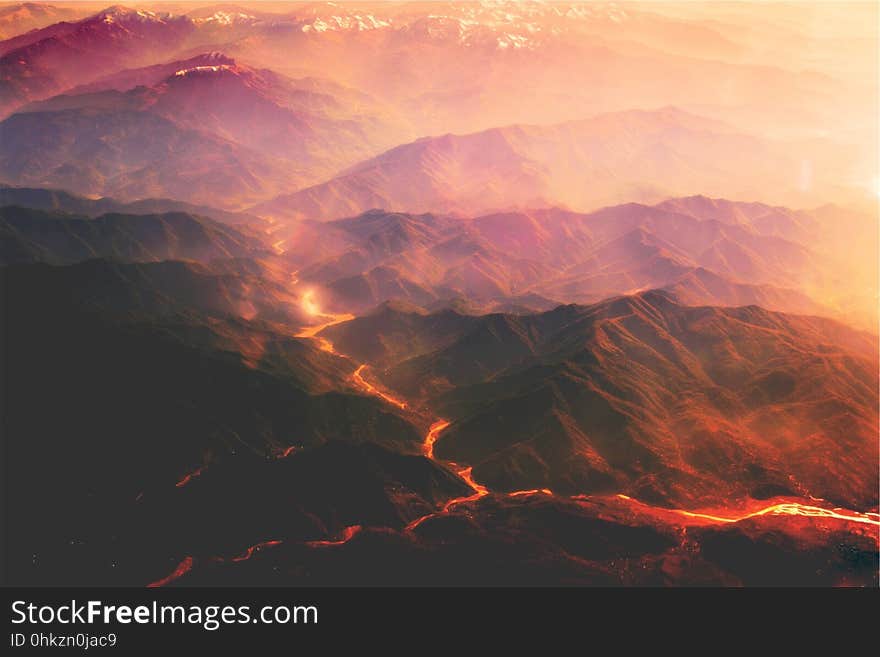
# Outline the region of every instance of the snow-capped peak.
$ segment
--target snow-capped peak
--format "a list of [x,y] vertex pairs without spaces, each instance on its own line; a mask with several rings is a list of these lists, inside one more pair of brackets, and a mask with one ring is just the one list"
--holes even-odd
[[192,75],[209,74],[224,71],[234,71],[235,67],[234,64],[222,64],[218,65],[204,65],[181,69],[175,72],[175,77],[184,77]]
[[229,12],[220,10],[209,16],[195,19],[196,23],[207,23],[217,25],[229,25],[245,23],[251,23],[257,20],[255,16],[242,12]]
[[317,17],[313,21],[303,24],[300,29],[304,32],[319,32],[348,30],[355,31],[363,31],[387,28],[391,26],[391,21],[376,18],[373,14],[356,14],[352,15],[342,16]]
[[100,12],[95,18],[100,21],[106,24],[127,23],[137,22],[142,23],[163,23],[172,15],[165,13],[161,14],[146,10],[135,10],[119,5],[115,5]]

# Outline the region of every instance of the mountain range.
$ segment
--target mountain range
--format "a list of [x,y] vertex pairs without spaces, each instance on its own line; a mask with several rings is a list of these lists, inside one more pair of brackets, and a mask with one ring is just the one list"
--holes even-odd
[[[379,206],[392,210],[477,213],[540,204],[564,204],[581,211],[624,201],[655,202],[666,196],[700,193],[797,205],[818,204],[830,196],[853,202],[876,184],[861,172],[874,161],[858,131],[872,130],[877,100],[868,76],[851,73],[871,68],[856,45],[829,49],[831,40],[805,38],[797,16],[789,24],[785,49],[812,48],[816,71],[788,70],[771,59],[748,61],[752,36],[722,23],[691,22],[636,9],[522,6],[486,7],[478,3],[454,3],[426,16],[420,7],[295,5],[285,14],[230,6],[202,7],[181,15],[115,6],[78,20],[63,21],[0,41],[0,116],[35,109],[27,104],[60,94],[92,96],[90,111],[99,112],[109,90],[121,91],[136,108],[139,85],[164,117],[232,143],[196,144],[146,120],[117,127],[114,134],[93,134],[92,150],[138,128],[141,138],[118,146],[126,155],[116,168],[135,166],[136,177],[107,181],[107,167],[81,173],[56,169],[80,165],[92,152],[42,153],[0,171],[6,184],[62,186],[78,193],[118,195],[130,201],[147,194],[218,205],[212,194],[236,209],[276,198],[262,209],[280,216],[341,217]],[[226,172],[222,184],[191,192],[192,178],[182,186],[132,157],[152,141],[175,144],[153,160],[154,167],[178,149],[189,148],[191,158],[168,163],[190,173],[197,157]],[[37,142],[36,134],[85,130],[83,123],[60,125],[56,116],[47,123],[15,123],[3,136]],[[825,128],[832,119],[850,127],[832,134]],[[772,103],[764,92],[768,84],[776,91]]]
[[129,203],[125,203],[109,197],[89,198],[56,189],[15,187],[0,184],[0,206],[14,206],[94,217],[107,213],[130,214],[159,214],[169,212],[180,212],[210,218],[216,221],[238,227],[242,229],[265,230],[267,223],[252,214],[230,212],[207,206],[199,206],[171,199],[151,198]]
[[[401,299],[426,308],[452,298],[463,298],[489,309],[497,302],[515,302],[532,309],[544,309],[556,302],[593,302],[609,296],[650,288],[665,288],[689,303],[731,305],[757,304],[777,310],[842,317],[866,327],[875,324],[876,270],[867,252],[878,243],[877,227],[868,215],[829,206],[802,212],[758,203],[739,203],[699,196],[676,199],[653,206],[630,203],[584,214],[555,209],[490,214],[473,218],[370,211],[353,218],[327,222],[301,222],[288,232],[280,229],[275,235],[286,235],[284,256],[297,270],[300,279],[322,286],[325,306],[363,311],[387,299]],[[849,247],[832,236],[845,234],[860,237]],[[865,257],[847,258],[857,250]]]
[[[382,382],[420,405],[423,398],[453,422],[433,446],[438,458],[471,464],[474,479],[494,491],[434,517],[432,510],[473,495],[466,481],[420,454],[422,435],[400,410],[347,388],[351,363],[257,320],[243,320],[227,308],[212,305],[204,287],[187,298],[188,279],[210,273],[172,262],[126,265],[93,261],[67,266],[26,265],[2,268],[7,337],[18,347],[6,362],[17,383],[10,403],[8,452],[19,465],[10,481],[29,495],[8,519],[23,537],[10,552],[19,582],[160,581],[183,559],[194,570],[183,581],[396,582],[412,569],[415,581],[510,582],[651,583],[774,583],[803,581],[818,559],[831,583],[870,576],[826,552],[830,542],[871,556],[869,537],[769,517],[731,526],[687,528],[703,563],[668,572],[663,564],[678,563],[676,526],[662,509],[738,498],[823,497],[831,504],[871,508],[877,473],[871,466],[876,422],[876,338],[829,321],[746,308],[685,307],[657,291],[526,316],[431,313],[390,303],[377,313],[324,329],[338,351],[373,364]],[[371,576],[357,568],[368,545],[400,557],[393,568],[385,560]],[[653,564],[631,581],[619,560]],[[439,569],[432,576],[414,574],[427,562]],[[61,481],[66,489],[63,504],[51,492]],[[88,371],[89,386],[77,385],[76,372]],[[475,567],[454,568],[464,554]],[[654,506],[630,507],[630,496]],[[765,571],[769,558],[786,566]]]
[[100,7],[89,3],[22,3],[0,6],[0,347],[6,500],[3,569],[10,584],[110,586],[533,585],[878,586],[878,304],[878,6],[874,4],[618,3],[488,1],[391,3],[366,1],[339,3],[177,4]]
[[144,65],[181,48],[194,29],[191,19],[182,16],[114,6],[76,22],[62,22],[0,42],[0,79],[3,83],[0,95],[0,114],[8,114],[29,100],[44,98],[124,67]]
[[81,13],[76,7],[60,7],[42,3],[26,2],[15,4],[10,4],[0,7],[0,41],[56,23],[80,17]]
[[328,219],[354,215],[372,208],[414,212],[456,212],[465,214],[561,204],[584,211],[623,200],[649,202],[696,192],[733,198],[760,197],[779,202],[822,198],[821,186],[806,188],[801,159],[809,156],[814,176],[823,184],[839,185],[848,174],[846,151],[820,153],[818,145],[810,154],[804,149],[745,134],[729,126],[672,108],[653,111],[631,111],[602,115],[580,121],[548,126],[514,125],[471,134],[428,137],[395,148],[350,168],[331,180],[254,207],[256,214],[293,219]]
[[3,249],[0,260],[4,264],[19,264],[33,262],[65,264],[96,258],[109,258],[131,262],[170,260],[185,260],[210,261],[215,259],[257,256],[266,252],[261,240],[241,234],[231,227],[183,213],[169,213],[158,215],[105,214],[95,218],[82,218],[49,212],[9,206],[0,208],[0,243]]
[[290,80],[269,71],[245,67],[216,52],[184,60],[121,73],[88,88],[27,105],[0,123],[0,138],[5,143],[0,163],[0,178],[23,186],[56,186],[87,195],[113,195],[129,201],[152,196],[169,197],[198,203],[236,207],[327,176],[339,168],[388,146],[399,133],[392,118],[384,118],[376,103],[362,94],[322,80]]
[[[876,422],[876,337],[828,320],[773,313],[754,306],[728,308],[683,306],[663,292],[646,292],[589,306],[564,306],[536,315],[459,316],[452,312],[429,314],[391,309],[324,330],[337,349],[375,363],[383,384],[436,410],[453,423],[433,446],[440,459],[473,465],[474,477],[494,490],[550,489],[560,494],[624,492],[638,499],[668,506],[774,494],[811,495],[851,506],[872,507],[877,474],[871,458]],[[832,454],[833,468],[818,454]]]

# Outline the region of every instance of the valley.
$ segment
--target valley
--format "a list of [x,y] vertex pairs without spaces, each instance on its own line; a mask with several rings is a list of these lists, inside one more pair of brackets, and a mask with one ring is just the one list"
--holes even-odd
[[880,272],[878,7],[871,3],[633,3],[466,0],[451,2],[182,2],[154,4],[4,3],[0,8],[0,360],[3,369],[4,577],[11,586],[164,587],[280,586],[879,587],[880,487]]
[[[605,517],[623,525],[647,524],[646,520],[675,528],[684,535],[689,527],[696,527],[745,523],[764,517],[784,517],[770,524],[782,531],[797,535],[798,523],[786,524],[785,517],[814,519],[818,525],[839,524],[843,531],[866,537],[876,534],[876,530],[860,531],[858,525],[880,526],[880,515],[876,512],[860,512],[802,503],[791,498],[776,498],[765,504],[753,501],[750,509],[716,508],[709,510],[690,510],[653,506],[620,493],[613,496],[592,496],[580,494],[569,497],[568,501],[583,505],[593,513],[597,505],[602,505]],[[423,454],[430,460],[456,473],[471,490],[470,494],[448,499],[440,509],[414,519],[400,530],[404,534],[417,531],[423,523],[456,514],[460,505],[468,505],[465,515],[479,517],[482,512],[480,501],[485,497],[514,499],[519,498],[547,497],[554,498],[554,493],[547,488],[512,491],[500,494],[473,480],[473,466],[462,466],[449,461],[437,461],[434,452],[434,445],[451,424],[448,420],[436,419],[428,428],[422,448]],[[373,395],[403,411],[407,410],[407,405],[389,394],[378,390],[364,380],[361,373],[366,365],[360,364],[352,376],[354,383],[367,394]],[[363,525],[352,525],[344,528],[339,539],[306,542],[307,546],[313,548],[337,548],[346,544],[361,533]],[[332,317],[328,321],[300,334],[303,337],[319,340],[322,349],[331,353],[339,354],[331,343],[317,334],[327,328],[351,319]],[[187,575],[193,567],[193,557],[186,557],[170,575],[149,586],[167,585]],[[232,562],[244,561],[266,546],[280,545],[281,541],[273,540],[248,548],[243,556],[232,558]],[[213,557],[210,563],[219,564],[225,561],[221,558]],[[815,503],[825,502],[817,498],[810,498]],[[307,299],[310,307],[314,301]],[[633,516],[639,519],[633,524]]]

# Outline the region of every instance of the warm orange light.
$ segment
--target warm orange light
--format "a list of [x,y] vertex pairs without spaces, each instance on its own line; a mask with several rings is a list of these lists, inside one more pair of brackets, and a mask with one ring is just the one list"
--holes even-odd
[[[237,555],[228,558],[220,557],[211,557],[206,561],[216,563],[241,562],[249,559],[262,550],[282,544],[282,540],[271,540],[258,543],[245,549],[245,551]],[[195,564],[195,559],[191,556],[186,556],[170,574],[165,577],[151,583],[147,584],[147,588],[153,588],[162,587],[180,578],[192,570]]]
[[[265,541],[249,547],[242,553],[229,559],[229,561],[236,562],[244,561],[251,558],[256,553],[268,547],[272,547],[283,543],[279,540],[273,540],[269,541]],[[217,561],[223,561],[219,557]]]
[[552,496],[553,494],[551,490],[546,488],[540,489],[533,489],[516,491],[508,493],[508,496],[511,497],[528,496],[541,494],[545,495]]
[[[412,531],[427,519],[448,513],[454,506],[467,502],[477,500],[489,494],[488,488],[476,482],[472,475],[472,467],[457,469],[457,474],[475,491],[472,495],[449,499],[440,511],[427,514],[412,521],[405,527],[405,531]],[[442,431],[451,425],[447,420],[439,419],[430,426],[423,445],[423,454],[434,461],[433,446]],[[448,463],[452,468],[457,466],[453,463]]]
[[187,474],[175,484],[178,488],[182,487],[186,485],[193,479],[200,476],[203,472],[204,468],[200,467],[192,472]]
[[346,543],[350,540],[362,530],[362,525],[354,525],[344,528],[340,538],[337,540],[319,540],[305,542],[310,547],[323,547],[338,546]]
[[301,303],[303,309],[307,314],[315,316],[320,314],[320,310],[314,298],[314,290],[309,290],[303,295]]
[[450,421],[439,419],[430,426],[423,445],[423,452],[427,458],[434,459],[434,452],[433,447],[440,433],[450,425]]
[[[712,523],[735,523],[751,518],[769,515],[782,515],[823,518],[880,526],[880,514],[849,511],[837,508],[832,509],[786,501],[775,503],[741,515],[724,515],[719,512],[690,511],[683,509],[670,509],[652,506],[623,494],[616,494],[616,498],[633,506],[637,506],[656,516],[666,514]],[[452,467],[474,492],[470,495],[453,498],[447,501],[440,510],[416,518],[405,527],[405,531],[412,531],[427,519],[450,513],[453,508],[464,503],[476,501],[490,494],[489,488],[473,480],[472,466],[461,468],[454,463],[448,462],[447,466]],[[339,315],[324,315],[329,321],[301,330],[296,337],[317,339],[321,350],[336,353],[330,341],[316,334],[328,326],[354,319],[353,314]],[[360,364],[352,375],[352,380],[364,391],[402,409],[407,407],[406,403],[378,389],[364,378],[363,373],[368,365]],[[430,425],[422,445],[423,454],[428,458],[435,461],[434,446],[441,433],[451,425],[450,421],[439,418]],[[309,541],[305,545],[316,548],[344,545],[362,530],[362,525],[353,525],[345,528],[338,539]],[[229,558],[213,557],[212,562],[236,562],[248,559],[264,548],[278,545],[282,541],[275,540],[256,544],[237,556]],[[193,557],[186,557],[169,576],[147,585],[151,587],[163,586],[183,576],[193,568]],[[507,497],[523,497],[537,495],[554,496],[552,490],[545,488],[515,491],[507,493]],[[314,301],[312,290],[303,295],[303,306],[310,314],[321,315]],[[176,485],[181,488],[203,472],[201,467],[181,479]],[[590,496],[581,494],[565,499],[584,502],[591,500]],[[296,449],[291,446],[283,450],[279,458],[287,457]]]
[[853,512],[841,513],[835,510],[791,502],[785,502],[772,505],[738,517],[727,517],[676,509],[675,512],[688,517],[700,518],[722,523],[733,523],[755,517],[767,515],[791,515],[828,518],[880,526],[880,519],[873,518],[876,514]]
[[[332,343],[327,339],[316,334],[330,326],[354,319],[354,315],[350,314],[325,315],[321,316],[328,318],[328,321],[315,325],[304,328],[297,333],[295,337],[304,338],[311,338],[316,340],[320,349],[329,353],[336,353]],[[321,314],[317,311],[317,306],[309,299],[309,305],[315,310],[309,311],[306,305],[306,299],[313,293],[309,292],[303,298],[303,306],[309,314],[317,315]]]
[[467,467],[458,471],[458,475],[472,488],[476,491],[473,495],[451,499],[444,505],[443,510],[444,513],[448,512],[451,508],[459,504],[477,500],[489,494],[489,489],[481,484],[477,483],[473,478],[472,473],[472,467]]
[[[759,508],[754,511],[737,515],[723,515],[719,512],[692,511],[683,509],[669,509],[652,506],[623,494],[617,494],[617,498],[656,513],[671,513],[686,517],[710,522],[727,524],[740,522],[748,519],[768,515],[783,515],[824,518],[880,526],[880,514],[868,512],[846,511],[839,508],[831,509],[788,501],[780,502]],[[580,495],[572,497],[573,500],[588,500],[589,496]]]
[[177,566],[172,573],[162,579],[147,584],[147,588],[153,588],[162,587],[180,578],[192,569],[193,565],[193,559],[191,556],[187,556]]
[[361,364],[351,376],[356,385],[369,394],[379,397],[389,403],[401,409],[406,409],[406,403],[390,395],[379,390],[363,378],[363,372],[366,367],[366,364]]

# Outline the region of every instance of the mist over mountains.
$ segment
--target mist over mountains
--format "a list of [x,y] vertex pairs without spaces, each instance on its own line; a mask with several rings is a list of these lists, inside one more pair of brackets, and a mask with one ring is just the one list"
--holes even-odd
[[23,3],[0,6],[0,293],[3,309],[4,447],[8,462],[6,571],[14,584],[151,585],[812,585],[877,586],[878,314],[877,7],[739,3],[711,11],[707,4],[497,2],[175,4],[164,7]]
[[329,181],[255,207],[257,213],[292,218],[329,218],[353,214],[375,207],[422,212],[427,211],[472,213],[511,208],[536,207],[559,203],[578,209],[590,209],[624,200],[650,202],[697,191],[736,198],[766,198],[771,201],[809,198],[804,177],[805,157],[812,176],[830,183],[847,165],[845,152],[817,154],[820,145],[797,148],[739,132],[730,126],[671,108],[652,111],[631,111],[601,115],[585,120],[547,126],[513,125],[477,133],[426,138],[396,148],[350,168]]
[[[298,265],[300,279],[323,286],[326,302],[337,307],[365,309],[394,297],[425,307],[459,296],[490,308],[495,304],[515,302],[527,308],[542,309],[556,302],[593,302],[609,296],[654,288],[668,289],[682,299],[696,304],[741,305],[755,304],[778,310],[843,317],[869,328],[875,321],[867,298],[876,296],[876,264],[872,265],[867,250],[877,243],[877,228],[870,216],[826,208],[803,212],[756,203],[744,204],[703,197],[687,197],[652,206],[630,203],[584,214],[558,209],[500,213],[471,218],[369,211],[357,217],[329,222],[303,222],[292,236],[284,257]],[[845,227],[849,235],[859,235],[863,257],[841,260],[830,236]],[[867,313],[859,319],[853,313],[854,281],[867,295],[859,304]]]

